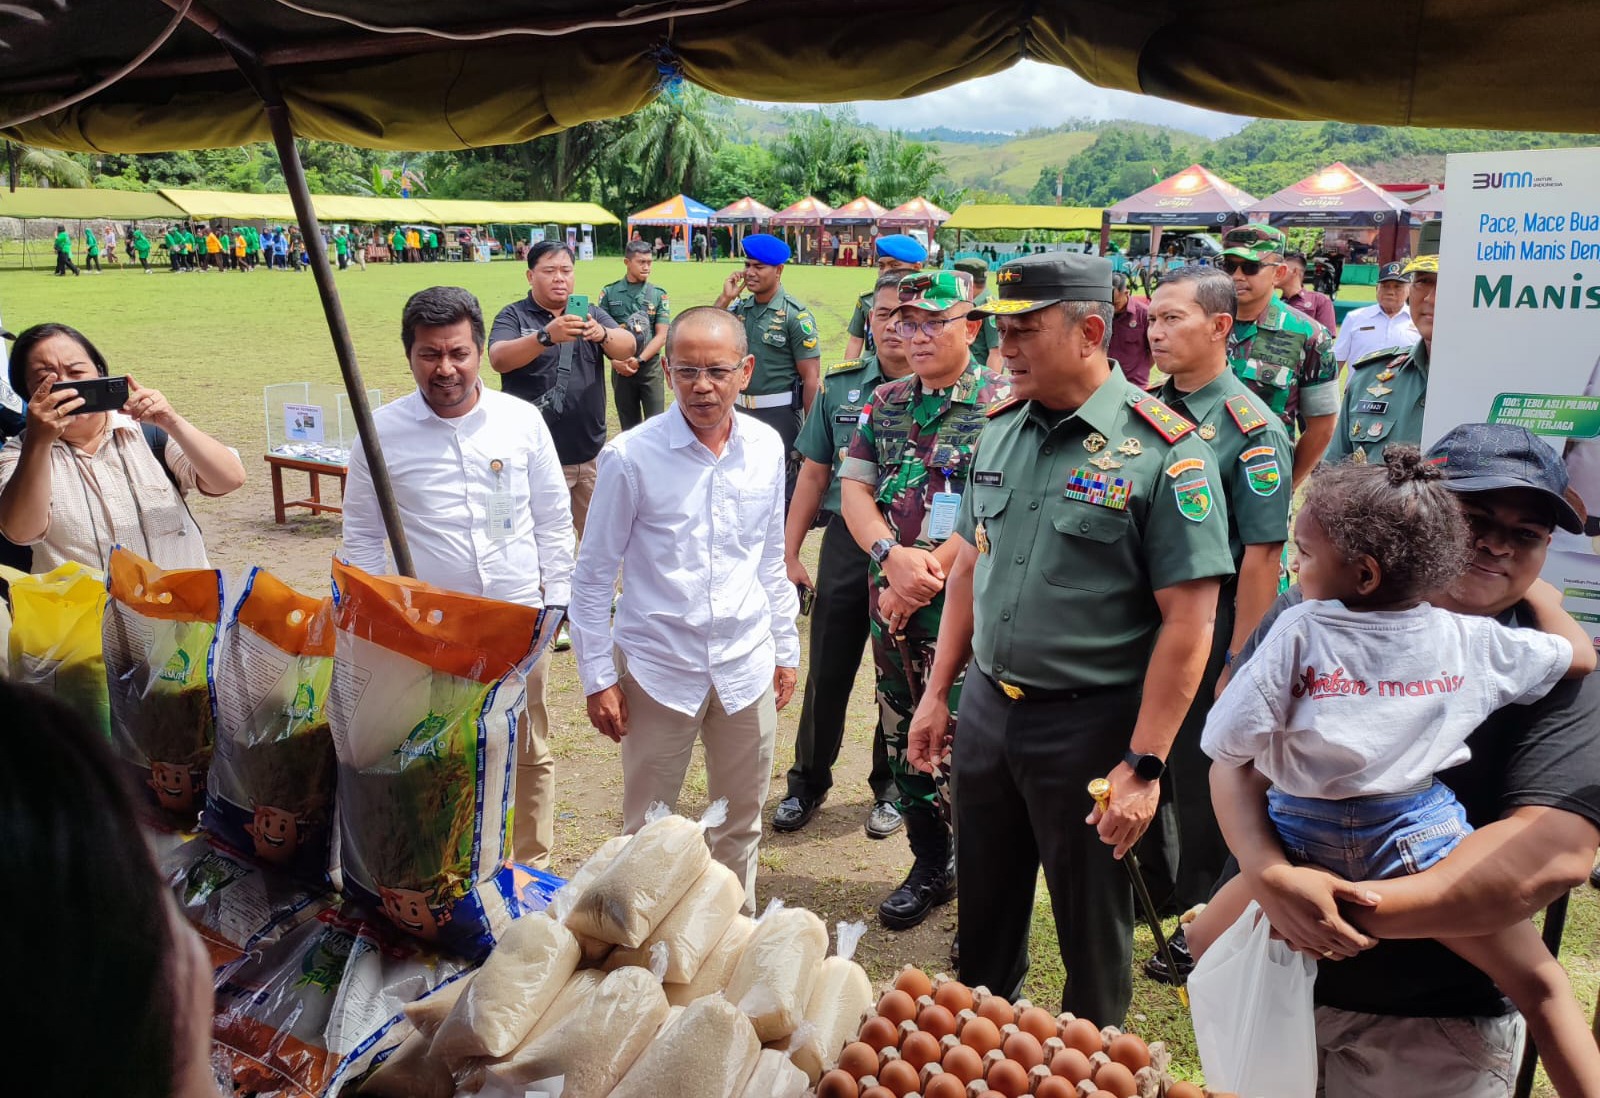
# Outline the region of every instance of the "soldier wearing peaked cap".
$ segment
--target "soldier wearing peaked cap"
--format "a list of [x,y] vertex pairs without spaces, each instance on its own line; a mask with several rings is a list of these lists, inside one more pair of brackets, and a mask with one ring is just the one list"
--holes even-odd
[[810,308],[788,294],[781,285],[782,271],[791,254],[787,243],[769,234],[752,234],[744,238],[744,267],[728,277],[716,301],[717,308],[726,308],[744,322],[749,351],[756,363],[747,390],[739,395],[737,408],[777,429],[790,456],[786,499],[792,494],[798,466],[794,451],[804,413],[809,410],[820,385],[820,338]]
[[[912,272],[922,269],[928,257],[927,249],[915,238],[905,234],[893,234],[879,237],[876,242],[878,271],[880,275],[896,272]],[[873,306],[874,290],[869,290],[858,298],[847,327],[849,337],[846,349],[846,358],[853,358],[873,351],[873,336],[869,322]]]
[[[1042,862],[1054,909],[1066,979],[1062,1008],[1109,1024],[1122,1021],[1130,1001],[1134,900],[1126,872],[1115,862],[1139,839],[1155,815],[1164,761],[1203,676],[1221,582],[1233,572],[1217,459],[1192,422],[1124,380],[1107,358],[1112,295],[1109,262],[1080,254],[1038,254],[1004,264],[995,276],[999,296],[973,312],[996,315],[1014,398],[995,406],[977,444],[954,535],[961,543],[951,571],[932,673],[910,729],[909,758],[925,770],[950,749],[957,838],[962,979],[1012,997],[1025,977],[1035,878]],[[1113,795],[1105,812],[1093,806],[1085,785],[1108,777]],[[950,741],[949,689],[965,670],[956,733]]]

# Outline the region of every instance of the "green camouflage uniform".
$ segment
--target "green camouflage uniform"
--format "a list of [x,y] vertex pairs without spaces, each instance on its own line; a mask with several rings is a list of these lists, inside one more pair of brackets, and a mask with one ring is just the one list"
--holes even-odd
[[[976,443],[988,408],[1009,395],[1003,377],[973,362],[950,388],[928,392],[915,375],[880,385],[872,395],[838,472],[841,477],[870,485],[897,544],[932,551],[951,534]],[[907,669],[898,642],[879,615],[879,595],[887,583],[876,564],[871,566],[870,616],[878,699],[891,769],[900,792],[900,811],[937,810],[944,820],[950,820],[947,767],[936,779],[912,768],[907,761],[908,729],[914,709],[909,675],[924,681],[931,666],[944,600],[944,592],[913,614],[903,633],[914,665]],[[935,536],[933,520],[937,496],[956,496],[944,529]],[[959,702],[960,679],[952,685],[948,699],[952,720]]]
[[1237,323],[1228,337],[1228,359],[1236,375],[1282,420],[1292,441],[1300,436],[1300,416],[1313,417],[1338,414],[1339,406],[1338,364],[1333,354],[1333,341],[1327,330],[1274,297],[1257,321]]

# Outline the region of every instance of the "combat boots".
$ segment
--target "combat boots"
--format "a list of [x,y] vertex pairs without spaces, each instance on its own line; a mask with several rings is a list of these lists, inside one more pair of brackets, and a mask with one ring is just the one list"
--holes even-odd
[[953,845],[949,828],[934,811],[919,807],[904,813],[905,826],[914,858],[913,865],[905,881],[880,904],[879,913],[882,924],[893,930],[905,930],[920,924],[934,907],[949,902],[957,895]]

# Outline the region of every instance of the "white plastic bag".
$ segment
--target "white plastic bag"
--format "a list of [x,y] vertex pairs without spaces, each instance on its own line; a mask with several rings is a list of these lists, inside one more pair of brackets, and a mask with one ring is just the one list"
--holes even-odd
[[1203,955],[1188,981],[1193,1022],[1204,1075],[1210,1090],[1276,1098],[1314,1098],[1317,1085],[1317,1052],[1313,998],[1316,963],[1270,936],[1270,924],[1255,902]]

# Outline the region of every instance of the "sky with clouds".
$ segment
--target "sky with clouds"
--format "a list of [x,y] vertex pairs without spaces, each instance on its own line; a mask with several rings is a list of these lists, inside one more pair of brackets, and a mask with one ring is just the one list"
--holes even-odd
[[1078,117],[1096,120],[1125,119],[1175,127],[1214,138],[1238,131],[1249,119],[1206,110],[1150,96],[1097,87],[1066,68],[1024,60],[1005,71],[909,99],[881,101],[861,101],[854,104],[861,119],[886,128],[917,130],[943,125],[955,129],[1020,131],[1035,127],[1052,127]]

